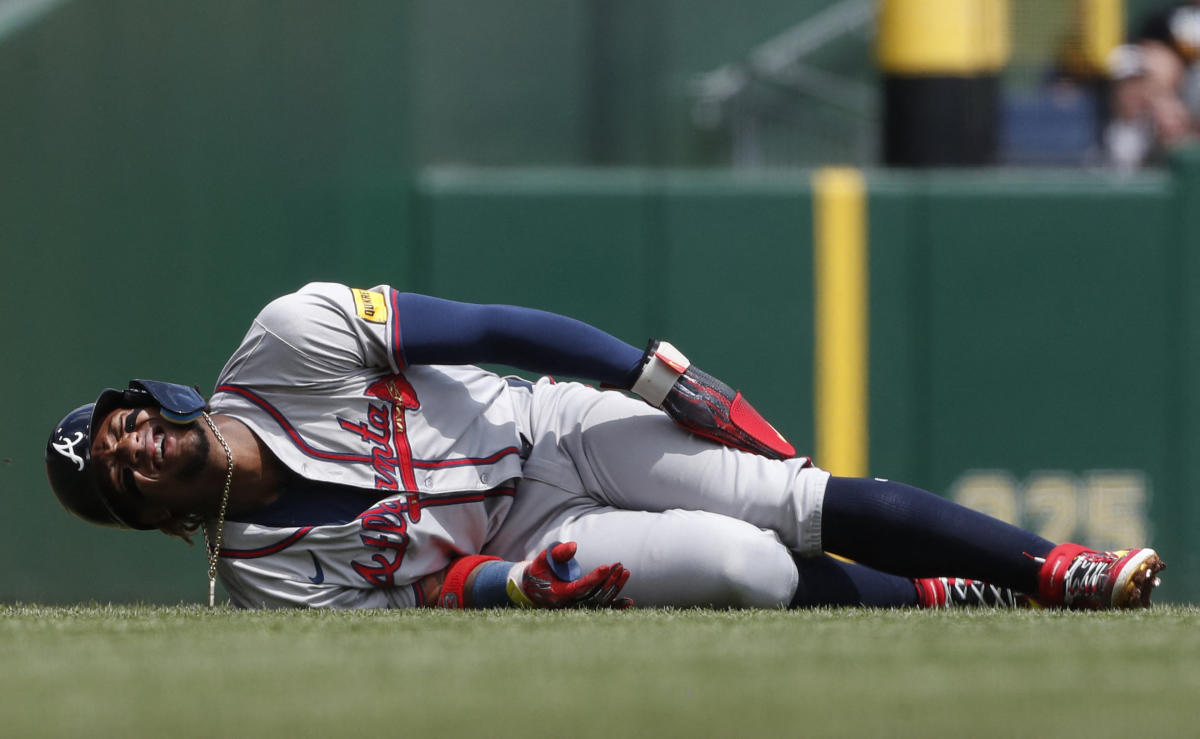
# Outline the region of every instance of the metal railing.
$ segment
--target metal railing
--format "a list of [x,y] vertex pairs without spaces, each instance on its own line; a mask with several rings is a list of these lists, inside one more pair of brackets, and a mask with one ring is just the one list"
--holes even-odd
[[870,34],[874,24],[877,3],[873,0],[842,0],[752,49],[744,58],[698,76],[693,84],[693,122],[705,131],[727,130],[730,137],[730,157],[732,166],[750,168],[826,163],[832,161],[861,164],[874,160],[877,148],[878,93],[874,83],[818,67],[809,61],[815,53],[854,34]]

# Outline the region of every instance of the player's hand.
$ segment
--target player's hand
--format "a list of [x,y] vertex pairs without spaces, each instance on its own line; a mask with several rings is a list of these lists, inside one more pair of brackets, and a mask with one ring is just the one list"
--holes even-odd
[[[601,566],[580,577],[580,567],[574,558],[577,548],[576,542],[556,543],[539,553],[522,571],[518,582],[510,582],[510,597],[518,601],[524,597],[532,607],[551,609],[572,608],[625,608],[633,605],[631,598],[617,598],[618,594],[631,574],[619,563]],[[512,592],[513,587],[519,589],[519,593]]]
[[683,355],[667,342],[653,341],[645,352],[641,371],[632,389],[653,406],[663,409],[676,423],[692,432],[715,440],[732,447],[775,459],[791,458],[797,456],[794,447],[760,415],[740,393],[718,379],[698,369]]

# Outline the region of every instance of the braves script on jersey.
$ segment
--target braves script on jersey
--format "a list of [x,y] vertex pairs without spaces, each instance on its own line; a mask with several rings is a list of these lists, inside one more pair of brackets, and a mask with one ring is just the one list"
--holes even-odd
[[[223,559],[223,579],[235,600],[260,601],[261,595],[242,591],[238,584],[258,584],[255,568],[283,568],[285,579],[302,584],[321,569],[321,589],[310,589],[313,597],[363,597],[383,605],[411,605],[412,590],[392,588],[445,566],[447,552],[477,551],[487,539],[513,490],[503,483],[521,475],[521,436],[516,411],[528,403],[529,390],[473,367],[406,367],[390,287],[383,285],[366,290],[317,282],[267,305],[221,373],[211,404],[214,412],[243,420],[288,468],[310,481],[379,490],[381,502],[350,522],[293,528],[229,522]],[[419,514],[423,505],[444,508],[436,523]],[[314,549],[325,553],[323,561],[308,553]],[[339,582],[350,590],[333,596]],[[281,586],[273,579],[261,583],[273,589]],[[364,544],[375,551],[364,559]],[[302,602],[318,605],[296,592]],[[362,590],[364,581],[376,588]]]

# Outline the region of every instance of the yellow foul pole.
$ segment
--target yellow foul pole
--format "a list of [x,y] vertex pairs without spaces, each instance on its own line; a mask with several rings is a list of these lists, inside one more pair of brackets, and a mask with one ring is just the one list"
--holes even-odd
[[865,184],[861,171],[851,168],[825,168],[814,175],[815,389],[815,460],[818,466],[840,476],[866,476],[868,472],[868,311],[869,305],[866,227]]

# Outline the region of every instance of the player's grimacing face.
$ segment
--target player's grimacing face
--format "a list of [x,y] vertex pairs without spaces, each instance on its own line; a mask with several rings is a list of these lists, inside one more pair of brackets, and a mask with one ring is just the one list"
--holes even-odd
[[207,437],[200,424],[179,425],[166,421],[156,408],[142,407],[133,409],[119,408],[112,411],[93,429],[91,455],[98,477],[112,490],[139,511],[153,502],[178,512],[196,508],[203,492],[194,488],[209,458],[210,448]]

